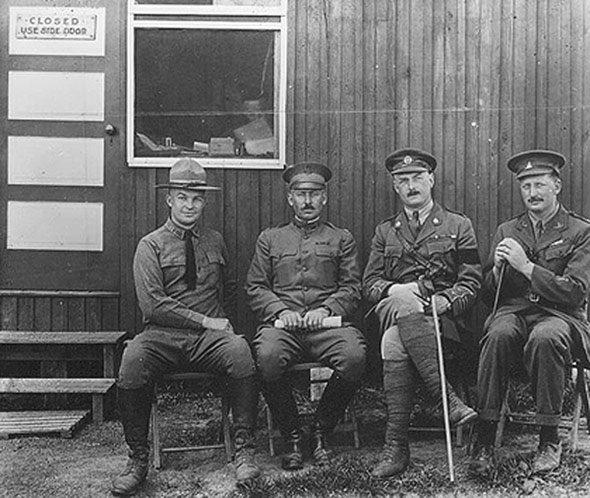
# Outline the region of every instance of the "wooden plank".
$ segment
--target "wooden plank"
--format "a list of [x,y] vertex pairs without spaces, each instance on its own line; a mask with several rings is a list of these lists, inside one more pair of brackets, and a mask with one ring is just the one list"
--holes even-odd
[[74,431],[79,428],[82,422],[87,419],[89,415],[89,411],[33,411],[27,412],[19,411],[17,412],[0,412],[0,438],[7,438],[12,435],[41,434],[58,433],[63,437],[72,437]]
[[2,330],[0,333],[0,344],[81,344],[116,344],[121,342],[128,334],[124,331],[76,332],[60,331],[41,332],[29,331],[14,331]]
[[117,379],[107,378],[54,378],[50,379],[46,378],[0,378],[0,393],[29,393],[33,394],[52,393],[73,393],[104,394],[115,385]]

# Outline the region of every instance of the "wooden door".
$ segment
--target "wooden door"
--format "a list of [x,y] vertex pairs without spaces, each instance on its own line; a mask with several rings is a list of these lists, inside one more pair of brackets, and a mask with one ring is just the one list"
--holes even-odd
[[120,171],[124,167],[121,131],[125,122],[121,109],[124,75],[121,71],[121,51],[123,3],[106,0],[59,0],[54,2],[10,0],[0,3],[0,74],[0,268],[0,289],[79,291],[119,291],[119,193]]

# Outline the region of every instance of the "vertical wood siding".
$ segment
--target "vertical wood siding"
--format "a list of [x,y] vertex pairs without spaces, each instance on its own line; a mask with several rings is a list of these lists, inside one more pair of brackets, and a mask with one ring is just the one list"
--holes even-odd
[[[486,257],[496,225],[523,210],[518,192],[504,162],[512,154],[528,148],[550,148],[563,152],[570,161],[564,172],[563,204],[580,213],[590,217],[590,174],[584,170],[584,160],[590,151],[590,8],[586,0],[499,1],[495,0],[294,0],[289,2],[289,31],[287,145],[288,161],[316,160],[326,162],[335,173],[329,189],[328,217],[332,222],[350,229],[355,235],[364,265],[375,225],[399,209],[382,161],[395,148],[410,146],[430,150],[439,160],[435,192],[436,198],[450,208],[465,212],[475,223],[482,257]],[[257,235],[264,228],[289,218],[280,171],[210,170],[211,182],[223,187],[222,194],[212,194],[205,221],[225,234],[241,289]],[[121,250],[123,326],[133,331],[140,328],[130,272],[134,247],[140,237],[163,222],[167,214],[162,195],[155,192],[154,185],[166,181],[167,171],[122,168]],[[240,291],[239,319],[244,330],[251,334],[254,324]]]

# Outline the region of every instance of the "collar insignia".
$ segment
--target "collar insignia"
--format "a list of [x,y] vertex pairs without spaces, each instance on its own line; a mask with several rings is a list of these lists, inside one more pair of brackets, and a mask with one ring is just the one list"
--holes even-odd
[[437,226],[441,224],[441,221],[436,217],[434,217],[432,221],[433,225]]
[[398,229],[401,227],[401,221],[399,220],[397,220],[394,225],[395,228]]

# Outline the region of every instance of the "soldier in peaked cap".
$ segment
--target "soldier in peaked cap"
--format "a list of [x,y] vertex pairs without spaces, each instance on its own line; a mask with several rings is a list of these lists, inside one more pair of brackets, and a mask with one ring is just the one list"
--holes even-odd
[[[332,368],[334,372],[325,389],[316,412],[312,433],[315,464],[324,465],[328,463],[330,454],[326,440],[343,414],[358,386],[364,370],[366,345],[363,335],[350,322],[360,300],[360,273],[355,242],[350,232],[321,220],[321,214],[327,201],[327,184],[332,172],[322,164],[306,162],[293,165],[284,171],[283,178],[288,186],[287,200],[294,213],[292,221],[263,231],[259,236],[247,278],[246,291],[250,307],[257,314],[260,324],[253,342],[257,367],[262,377],[264,396],[287,445],[282,461],[283,469],[292,470],[303,467],[300,426],[297,409],[286,373],[290,367],[309,357]],[[342,317],[343,324],[336,327],[325,326],[324,320],[329,317]]]
[[170,170],[169,182],[156,187],[167,189],[166,201],[170,209],[170,217],[161,227],[143,237],[138,244],[133,263],[133,272],[138,303],[143,315],[144,330],[128,343],[123,355],[118,381],[118,395],[120,412],[130,456],[127,469],[113,481],[112,493],[121,496],[133,495],[145,479],[148,469],[148,433],[153,384],[162,374],[181,368],[227,375],[230,403],[233,415],[236,477],[239,482],[258,477],[259,470],[254,460],[254,445],[253,434],[257,409],[258,392],[255,386],[255,367],[249,346],[244,338],[236,334],[228,317],[235,310],[236,282],[229,270],[227,249],[220,233],[199,224],[206,202],[206,192],[221,190],[207,183],[206,172],[197,161],[186,158],[175,163]]
[[557,199],[562,187],[560,172],[565,163],[564,155],[548,150],[532,150],[519,153],[509,159],[507,165],[517,179],[526,211],[499,226],[493,239],[490,254],[484,269],[483,297],[491,304],[498,300],[497,307],[488,318],[481,346],[478,377],[479,406],[478,441],[470,464],[475,471],[486,474],[494,464],[493,442],[510,371],[514,365],[522,362],[531,380],[536,406],[536,421],[540,426],[539,446],[534,461],[534,473],[546,472],[559,467],[561,450],[557,429],[560,420],[567,373],[573,357],[588,358],[590,349],[590,329],[585,317],[590,281],[590,223],[565,209]]
[[[408,466],[410,457],[408,433],[414,394],[416,373],[422,378],[428,390],[437,402],[442,398],[433,319],[429,303],[434,298],[444,337],[457,343],[467,340],[470,334],[465,324],[466,315],[474,303],[481,284],[481,268],[475,234],[470,220],[464,215],[447,210],[433,200],[434,171],[438,163],[433,155],[420,150],[408,148],[395,151],[385,161],[385,166],[393,178],[393,187],[403,204],[402,210],[376,227],[369,258],[363,277],[363,292],[366,299],[374,306],[372,311],[379,321],[381,332],[381,353],[383,361],[383,384],[388,414],[385,441],[380,461],[372,472],[373,476],[383,478],[402,473]],[[448,384],[449,410],[451,423],[458,425],[474,420],[478,414],[460,400]]]

